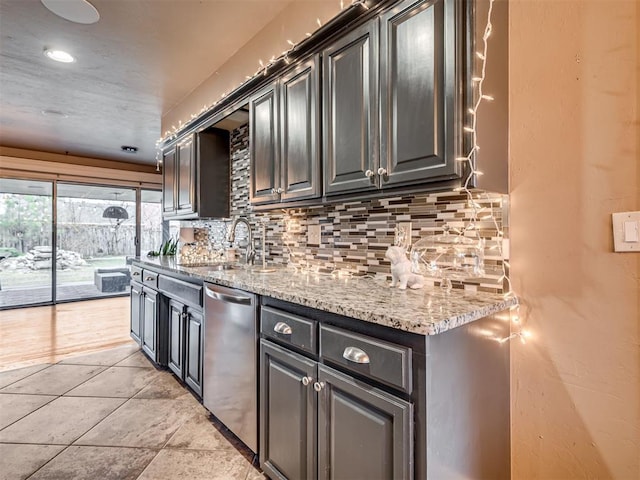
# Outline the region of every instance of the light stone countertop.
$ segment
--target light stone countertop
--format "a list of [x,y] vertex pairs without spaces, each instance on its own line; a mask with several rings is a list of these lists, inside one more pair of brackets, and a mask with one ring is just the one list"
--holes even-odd
[[515,298],[506,299],[501,295],[454,290],[447,294],[438,288],[426,287],[416,290],[391,288],[389,282],[381,279],[354,277],[343,277],[300,271],[284,267],[277,267],[274,273],[262,274],[246,269],[212,271],[204,267],[192,267],[177,264],[172,258],[135,258],[136,263],[164,269],[223,286],[234,288],[357,319],[421,335],[435,335],[507,309],[517,303]]

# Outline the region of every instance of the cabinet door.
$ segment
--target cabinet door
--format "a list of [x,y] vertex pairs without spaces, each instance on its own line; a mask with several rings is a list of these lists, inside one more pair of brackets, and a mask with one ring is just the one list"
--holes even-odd
[[260,341],[260,430],[259,453],[261,469],[272,479],[305,479],[312,480],[316,478],[316,436],[317,426],[316,419],[317,397],[313,390],[316,373],[316,362],[279,347],[265,340]]
[[169,335],[168,368],[181,379],[183,379],[184,371],[183,367],[184,363],[184,321],[186,316],[185,307],[183,304],[174,300],[169,300],[169,326],[168,324]]
[[377,177],[374,173],[378,167],[377,149],[378,99],[377,83],[378,75],[378,21],[374,20],[354,30],[323,51],[323,160],[325,184],[325,194],[333,194],[356,190],[377,189]]
[[143,313],[142,348],[153,361],[157,362],[157,339],[158,295],[156,291],[145,288],[143,290],[143,300],[141,304],[142,305]]
[[[451,178],[456,176],[456,164],[453,151],[455,82],[451,79],[455,66],[455,58],[453,32],[453,2],[442,0],[409,0],[401,3],[381,17],[380,68],[381,115],[381,165],[387,170],[387,174],[381,176],[382,186],[416,183],[435,177]],[[450,17],[447,23],[445,16]]]
[[281,79],[280,90],[280,118],[281,174],[280,185],[283,190],[280,199],[285,200],[319,197],[321,192],[320,181],[319,120],[318,100],[319,96],[319,54],[315,56]]
[[177,206],[178,214],[187,214],[195,211],[195,154],[194,156],[195,148],[194,143],[196,134],[193,134],[179,142],[177,146],[177,164],[178,168],[177,197]]
[[318,368],[318,381],[322,387],[319,394],[318,419],[318,470],[320,479],[379,480],[396,480],[413,478],[412,457],[412,406],[405,401],[387,393],[366,385],[321,364]]
[[142,285],[133,282],[131,285],[130,306],[130,335],[140,346],[141,342],[142,316],[141,302],[142,300]]
[[251,158],[250,177],[250,196],[251,203],[256,204],[280,201],[279,185],[280,179],[280,170],[278,128],[279,121],[278,117],[277,86],[275,82],[254,96],[250,101],[250,154]]
[[172,147],[164,151],[162,155],[163,184],[163,215],[168,216],[175,214],[176,208],[176,184],[177,180],[176,159],[176,147],[172,145]]
[[198,310],[187,307],[186,324],[186,344],[185,367],[185,381],[198,396],[202,397],[203,353],[203,342],[204,338],[203,331],[203,314]]

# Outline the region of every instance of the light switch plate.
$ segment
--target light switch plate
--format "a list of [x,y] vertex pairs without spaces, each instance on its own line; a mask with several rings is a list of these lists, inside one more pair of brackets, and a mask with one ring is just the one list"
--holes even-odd
[[612,214],[612,219],[614,243],[614,252],[640,252],[640,212],[621,212]]
[[307,243],[313,245],[321,245],[321,225],[317,224],[309,225],[308,224]]

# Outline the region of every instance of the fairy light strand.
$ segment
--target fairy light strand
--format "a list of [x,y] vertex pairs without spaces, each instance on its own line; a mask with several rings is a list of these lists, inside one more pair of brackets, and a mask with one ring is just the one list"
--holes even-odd
[[[195,121],[203,115],[211,111],[227,96],[223,93],[220,99],[212,102],[211,104],[204,104],[202,108],[197,112],[192,113],[189,120],[185,122],[179,121],[177,126],[173,125],[170,129],[165,131],[163,136],[156,141],[156,170],[159,171],[162,164],[162,156],[159,150],[162,144],[169,140],[176,138],[188,127]],[[290,48],[278,55],[274,55],[266,62],[261,59],[258,59],[259,68],[251,75],[246,75],[245,80],[236,86],[233,90],[234,92],[258,77],[268,75],[270,69],[281,62],[290,65],[292,54],[300,44],[309,37],[312,36],[312,32],[307,32],[304,39],[297,43],[289,39],[287,41]],[[332,21],[349,10],[356,8],[361,8],[368,10],[367,0],[353,0],[349,5],[345,5],[345,0],[340,0],[340,11],[329,21]],[[316,31],[324,27],[321,21],[318,17],[315,22],[318,26]]]
[[477,177],[483,174],[477,167],[477,154],[480,149],[478,142],[477,119],[479,107],[485,102],[493,101],[494,97],[484,92],[484,82],[486,78],[486,71],[488,48],[488,40],[493,30],[492,19],[493,8],[495,0],[489,0],[486,25],[482,37],[482,49],[475,52],[475,56],[479,59],[480,63],[479,75],[471,77],[472,84],[475,89],[475,97],[473,106],[468,111],[470,118],[470,125],[463,125],[463,131],[470,135],[471,145],[466,156],[459,157],[455,160],[465,163],[468,169],[468,174],[461,187],[454,189],[466,193],[468,203],[471,208],[471,217],[469,225],[458,233],[463,236],[467,231],[473,231],[477,239],[481,241],[480,232],[477,226],[479,220],[486,221],[491,221],[496,232],[496,248],[498,256],[502,259],[501,268],[501,277],[497,280],[503,284],[503,295],[505,299],[515,299],[516,304],[509,309],[509,316],[511,323],[511,332],[509,336],[498,340],[502,343],[518,338],[523,343],[532,336],[531,332],[525,328],[520,313],[520,302],[513,289],[510,273],[510,266],[508,260],[504,258],[504,231],[497,218],[493,213],[493,202],[488,193],[481,191],[478,195],[490,204],[490,213],[485,214],[479,219],[479,215],[484,210],[477,200],[470,186]]

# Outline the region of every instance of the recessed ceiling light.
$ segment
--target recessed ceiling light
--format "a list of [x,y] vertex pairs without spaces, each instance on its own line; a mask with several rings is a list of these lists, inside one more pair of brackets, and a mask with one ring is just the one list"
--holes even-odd
[[85,0],[41,0],[41,3],[48,9],[55,14],[71,22],[83,24],[92,24],[97,22],[100,18],[99,12],[97,10],[92,4]]
[[45,49],[44,54],[49,58],[56,61],[64,63],[71,63],[75,61],[75,59],[72,55],[67,52],[60,50],[49,49]]
[[132,146],[123,145],[121,148],[124,152],[129,153],[135,153],[138,151],[138,147]]
[[67,114],[58,110],[49,109],[45,109],[40,112],[45,116],[58,117],[63,118],[67,118],[68,116]]

